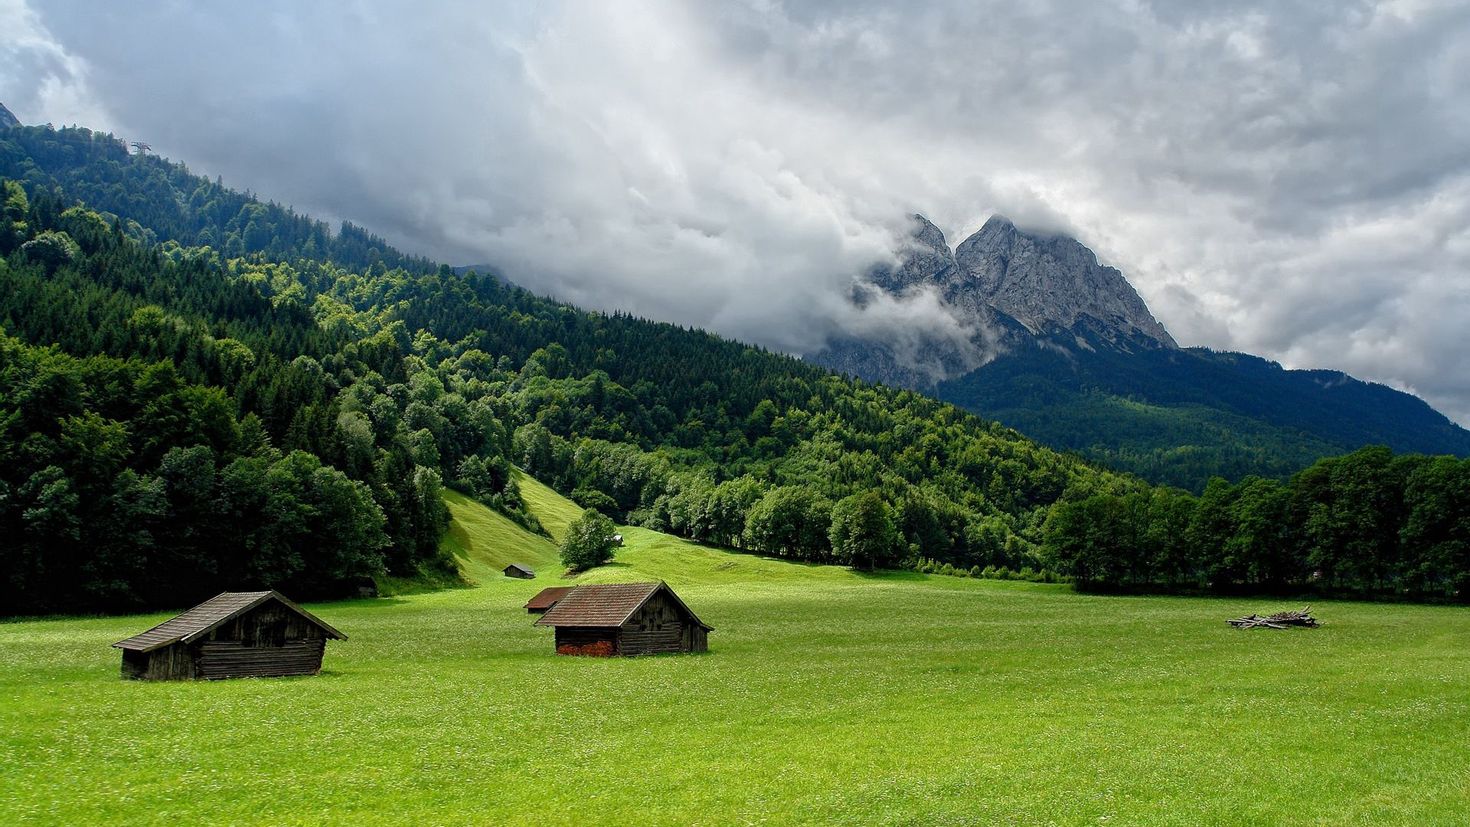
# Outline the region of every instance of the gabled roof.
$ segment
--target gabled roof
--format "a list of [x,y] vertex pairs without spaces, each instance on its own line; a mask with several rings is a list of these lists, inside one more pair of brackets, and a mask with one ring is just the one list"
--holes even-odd
[[550,608],[568,593],[576,587],[564,586],[562,587],[552,587],[544,588],[526,603],[523,608],[530,610],[544,610]]
[[534,575],[533,570],[526,566],[519,564],[512,563],[505,567],[504,571],[515,570],[530,575]]
[[661,591],[666,592],[694,623],[712,632],[662,580],[656,583],[611,584],[578,586],[574,588],[557,602],[537,621],[535,625],[593,628],[614,628],[622,626],[650,599]]
[[329,638],[345,640],[345,636],[276,591],[271,590],[255,592],[224,592],[140,634],[113,644],[114,648],[145,652],[179,642],[191,643],[226,622],[270,600],[274,599],[324,630]]

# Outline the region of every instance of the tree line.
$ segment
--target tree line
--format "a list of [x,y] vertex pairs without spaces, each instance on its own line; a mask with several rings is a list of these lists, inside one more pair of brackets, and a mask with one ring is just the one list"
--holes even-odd
[[326,224],[283,207],[190,173],[185,166],[150,154],[130,154],[126,143],[112,135],[79,128],[22,127],[0,130],[0,176],[24,183],[32,191],[62,192],[98,211],[125,217],[125,229],[146,244],[171,242],[185,246],[207,246],[227,256],[262,254],[275,259],[318,258],[355,268],[383,266],[421,272],[436,268],[430,261],[401,253],[372,233],[345,221],[335,234]]
[[1252,476],[1233,484],[1216,477],[1198,498],[1170,488],[1119,495],[1102,494],[1059,504],[1048,517],[1043,544],[1044,560],[1085,587],[1204,590],[1230,592],[1307,591],[1368,596],[1436,597],[1464,600],[1470,592],[1470,460],[1449,456],[1395,455],[1384,447],[1367,447],[1347,455],[1323,459],[1284,482]]

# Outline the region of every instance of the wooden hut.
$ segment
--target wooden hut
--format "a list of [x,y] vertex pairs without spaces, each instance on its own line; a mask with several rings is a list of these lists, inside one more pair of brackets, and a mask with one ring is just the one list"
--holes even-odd
[[122,677],[153,680],[308,675],[319,673],[327,639],[343,640],[347,637],[275,591],[225,592],[140,634],[112,645],[122,651]]
[[693,652],[708,651],[707,634],[713,629],[702,622],[664,582],[654,583],[591,585],[575,587],[561,598],[535,624],[554,627],[557,654],[603,656]]
[[541,590],[525,604],[524,608],[531,614],[543,614],[555,605],[558,601],[575,587],[565,586],[561,587],[549,587]]
[[528,567],[518,564],[509,564],[503,571],[504,575],[508,577],[522,579],[534,579],[535,575],[534,571]]

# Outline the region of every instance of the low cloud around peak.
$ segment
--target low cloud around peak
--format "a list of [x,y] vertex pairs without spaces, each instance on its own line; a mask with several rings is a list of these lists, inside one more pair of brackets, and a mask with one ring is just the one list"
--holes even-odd
[[1029,232],[1073,236],[1125,273],[1179,341],[1261,353],[1294,367],[1326,366],[1416,390],[1463,422],[1470,421],[1470,377],[1452,367],[1470,359],[1470,269],[1470,87],[1470,9],[1427,3],[1374,8],[1230,2],[1163,8],[1078,2],[1059,7],[943,2],[920,11],[892,3],[725,4],[553,2],[491,12],[474,2],[401,9],[268,3],[243,6],[103,6],[78,0],[0,2],[0,44],[0,96],[25,122],[79,122],[115,130],[210,175],[325,217],[351,219],[411,250],[454,263],[492,262],[525,286],[602,309],[621,308],[803,353],[844,326],[850,278],[894,254],[909,214],[919,209],[956,243],[998,211]]

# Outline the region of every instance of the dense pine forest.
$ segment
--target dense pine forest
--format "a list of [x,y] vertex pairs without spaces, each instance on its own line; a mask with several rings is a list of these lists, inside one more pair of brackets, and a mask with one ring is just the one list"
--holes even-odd
[[584,505],[619,519],[714,544],[797,559],[873,568],[917,565],[964,573],[1054,572],[1090,585],[1219,589],[1315,589],[1464,599],[1470,572],[1470,460],[1391,455],[1376,448],[1319,463],[1289,481],[1212,482],[1199,497],[1110,472],[919,394],[850,381],[796,360],[677,326],[577,310],[481,274],[463,273],[400,253],[359,228],[328,226],[229,189],[89,130],[16,127],[0,131],[0,440],[0,611],[11,614],[178,605],[225,588],[278,587],[314,597],[346,593],[365,576],[453,577],[454,565],[438,548],[447,520],[440,487],[456,487],[532,527],[509,470],[519,465]]

